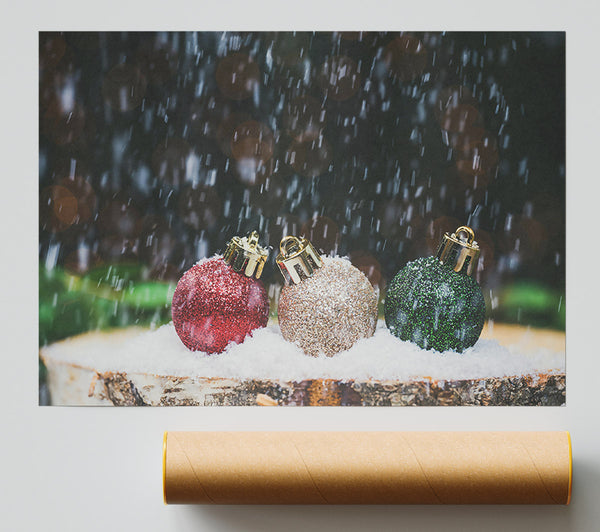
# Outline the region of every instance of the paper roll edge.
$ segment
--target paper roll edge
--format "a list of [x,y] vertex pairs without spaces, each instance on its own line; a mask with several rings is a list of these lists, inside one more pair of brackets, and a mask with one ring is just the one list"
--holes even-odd
[[571,501],[572,483],[573,470],[572,447],[572,442],[570,432],[566,431],[567,438],[568,442],[569,454],[569,469],[568,492],[566,505],[569,505]]
[[163,494],[163,499],[164,505],[168,504],[167,500],[166,485],[166,468],[167,446],[167,441],[168,431],[164,431],[163,437],[162,460],[162,472]]

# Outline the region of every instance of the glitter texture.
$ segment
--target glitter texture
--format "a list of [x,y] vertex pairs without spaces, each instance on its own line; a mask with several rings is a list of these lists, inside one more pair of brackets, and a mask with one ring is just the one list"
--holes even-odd
[[324,262],[323,266],[315,270],[313,276],[302,280],[299,284],[285,285],[281,291],[278,309],[279,323],[282,335],[287,341],[295,343],[308,355],[316,356],[323,355],[332,356],[337,353],[351,348],[359,339],[371,337],[374,333],[377,321],[377,297],[373,288],[367,277],[347,260],[339,258],[322,257]]
[[403,340],[410,340],[425,349],[433,349],[441,352],[450,350],[460,352],[476,343],[481,333],[485,318],[485,303],[481,289],[474,279],[462,273],[454,272],[450,267],[443,265],[435,256],[410,262],[396,275],[390,284],[386,295],[385,306],[385,321],[391,333]]
[[221,353],[230,342],[241,343],[252,330],[266,326],[268,319],[269,303],[266,291],[261,281],[236,272],[218,256],[200,262],[187,271],[179,281],[173,297],[172,306],[172,318],[177,334],[185,346],[192,351],[202,351],[208,353]]

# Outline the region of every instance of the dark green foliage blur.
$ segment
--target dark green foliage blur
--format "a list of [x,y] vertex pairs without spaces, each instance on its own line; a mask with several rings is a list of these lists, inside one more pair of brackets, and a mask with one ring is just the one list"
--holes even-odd
[[40,267],[39,280],[39,342],[40,346],[83,332],[135,325],[143,326],[165,324],[171,319],[170,308],[174,285],[157,281],[143,281],[142,276],[143,267],[134,263],[97,267],[83,276],[73,276],[61,268],[49,270]]

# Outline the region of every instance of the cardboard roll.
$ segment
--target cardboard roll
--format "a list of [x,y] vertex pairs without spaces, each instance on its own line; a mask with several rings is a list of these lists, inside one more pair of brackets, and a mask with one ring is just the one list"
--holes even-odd
[[166,432],[163,441],[163,486],[165,503],[186,504],[569,504],[572,484],[572,458],[570,437],[567,432]]

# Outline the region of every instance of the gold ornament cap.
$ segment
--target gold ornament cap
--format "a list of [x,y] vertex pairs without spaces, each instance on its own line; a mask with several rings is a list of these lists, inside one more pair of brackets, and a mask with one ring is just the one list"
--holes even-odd
[[277,264],[283,276],[287,283],[299,284],[303,279],[313,276],[315,270],[319,268],[323,265],[323,261],[320,255],[309,241],[305,238],[298,239],[296,236],[285,236],[280,243],[280,252],[276,258]]
[[234,236],[228,243],[222,259],[233,268],[237,273],[242,273],[248,277],[254,277],[259,280],[268,256],[268,250],[258,245],[259,237],[258,232],[254,231],[247,237]]
[[471,276],[475,270],[480,253],[480,249],[477,243],[474,239],[475,235],[472,229],[466,226],[461,226],[452,234],[446,233],[444,234],[436,255],[442,264],[448,264],[455,272],[463,272],[467,275]]

